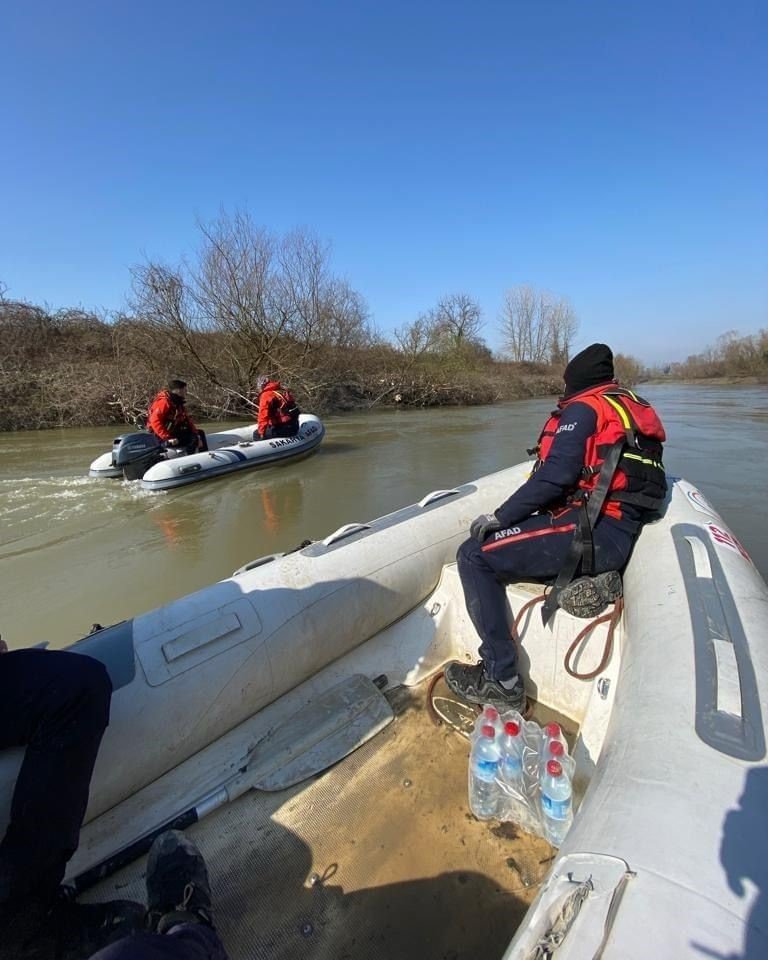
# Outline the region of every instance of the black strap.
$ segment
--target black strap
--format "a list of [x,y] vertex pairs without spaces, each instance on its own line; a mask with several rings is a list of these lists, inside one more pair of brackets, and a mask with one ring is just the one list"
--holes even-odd
[[584,570],[585,575],[592,573],[593,552],[592,531],[606,497],[625,445],[625,440],[621,439],[611,446],[601,467],[599,479],[580,513],[580,517],[563,564],[551,589],[542,607],[542,621],[546,627],[557,609],[559,593],[572,579],[582,560],[588,558],[589,571]]

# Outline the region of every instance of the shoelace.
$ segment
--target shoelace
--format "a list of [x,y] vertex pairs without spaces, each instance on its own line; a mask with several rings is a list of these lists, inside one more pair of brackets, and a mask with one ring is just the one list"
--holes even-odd
[[182,911],[186,911],[189,903],[195,891],[195,885],[192,883],[186,883],[183,893],[182,902],[176,906],[176,909]]

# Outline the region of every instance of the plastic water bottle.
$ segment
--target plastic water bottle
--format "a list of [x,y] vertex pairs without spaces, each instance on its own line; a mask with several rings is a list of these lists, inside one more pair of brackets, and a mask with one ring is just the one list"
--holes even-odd
[[478,717],[475,723],[473,739],[477,737],[480,733],[481,729],[484,725],[489,725],[493,727],[495,736],[499,737],[503,731],[503,722],[501,717],[497,708],[489,704],[484,706],[482,712]]
[[547,765],[550,760],[556,760],[567,770],[567,754],[562,742],[557,739],[545,740],[542,750],[539,767],[540,767],[539,774],[540,780],[543,779],[547,771]]
[[497,815],[500,796],[496,778],[498,772],[500,753],[496,741],[494,727],[490,724],[484,724],[471,749],[469,771],[469,791],[470,807],[474,815],[479,819],[490,819]]
[[543,732],[545,745],[549,742],[554,741],[560,742],[563,746],[566,755],[568,752],[568,746],[565,737],[559,724],[553,721],[546,724],[543,728]]
[[500,753],[499,776],[504,783],[519,790],[522,778],[522,749],[523,745],[520,726],[516,721],[507,721],[504,725],[503,733],[499,745]]
[[540,789],[540,799],[542,818],[547,840],[554,846],[559,847],[563,841],[572,821],[572,790],[570,781],[560,762],[554,759],[547,762],[545,774],[541,780]]

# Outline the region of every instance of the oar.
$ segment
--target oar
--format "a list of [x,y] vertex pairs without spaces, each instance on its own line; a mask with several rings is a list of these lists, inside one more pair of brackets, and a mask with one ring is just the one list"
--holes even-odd
[[81,873],[68,883],[80,893],[147,853],[156,837],[168,829],[185,830],[225,804],[233,801],[251,789],[273,791],[285,789],[320,773],[345,757],[389,724],[393,718],[391,707],[380,691],[387,685],[387,677],[381,676],[372,681],[361,675],[355,675],[334,686],[270,732],[249,752],[238,772],[191,806]]

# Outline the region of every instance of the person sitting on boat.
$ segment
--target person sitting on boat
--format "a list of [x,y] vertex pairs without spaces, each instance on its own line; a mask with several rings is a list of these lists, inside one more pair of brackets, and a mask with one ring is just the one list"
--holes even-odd
[[148,854],[146,874],[149,930],[128,936],[92,955],[91,960],[227,960],[227,955],[213,924],[210,883],[205,862],[198,848],[180,831],[168,830],[156,838]]
[[[490,703],[523,712],[526,705],[525,686],[520,675],[515,641],[510,637],[504,584],[519,580],[557,578],[543,610],[546,623],[559,603],[584,610],[595,599],[604,605],[620,596],[621,582],[617,572],[624,566],[643,521],[660,509],[666,494],[666,481],[662,461],[664,427],[650,403],[620,387],[614,378],[613,354],[606,344],[594,343],[575,356],[564,370],[565,391],[556,409],[546,421],[535,450],[537,460],[527,481],[491,514],[481,515],[470,526],[470,537],[458,548],[457,563],[468,612],[481,641],[479,663],[474,666],[453,662],[445,669],[445,680],[452,691],[465,700],[479,704]],[[583,577],[570,583],[578,571]]]
[[160,390],[150,402],[147,413],[147,428],[168,447],[183,447],[189,454],[208,449],[204,431],[197,428],[186,409],[186,382],[179,379],[171,379],[165,389]]
[[104,664],[86,655],[33,648],[9,651],[0,639],[0,749],[26,747],[12,797],[9,824],[0,844],[0,956],[7,958],[81,957],[144,925],[144,907],[125,900],[84,906],[73,901],[60,886],[69,860],[77,848],[81,824],[86,811],[91,777],[100,743],[109,720],[112,685]]
[[255,391],[257,398],[257,427],[254,439],[270,439],[278,437],[291,437],[297,435],[299,428],[299,409],[291,391],[283,387],[276,376],[261,376],[256,380]]

